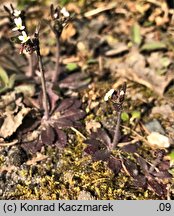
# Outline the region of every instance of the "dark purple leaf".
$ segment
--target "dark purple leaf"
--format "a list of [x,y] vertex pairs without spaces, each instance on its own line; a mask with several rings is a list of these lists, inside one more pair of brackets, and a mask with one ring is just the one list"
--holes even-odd
[[153,178],[151,177],[149,177],[148,180],[148,184],[153,191],[159,196],[162,198],[162,197],[166,197],[167,192],[166,187],[166,185],[165,185],[161,183],[160,183]]
[[41,139],[44,144],[48,145],[52,145],[55,141],[56,135],[54,130],[49,124],[46,129],[41,131]]
[[82,78],[86,77],[86,75],[82,73],[74,73],[70,75],[60,82],[61,83],[69,83],[73,82],[77,80],[84,79]]
[[153,172],[153,176],[163,179],[166,178],[172,178],[172,174],[170,174],[166,169],[165,171],[157,172]]
[[137,165],[135,163],[128,159],[125,159],[124,161],[124,165],[126,169],[130,176],[134,177],[138,176],[139,173]]
[[59,128],[65,128],[74,126],[72,121],[65,118],[60,119],[56,120],[54,125]]
[[168,160],[164,161],[163,161],[158,165],[158,169],[161,171],[168,170],[170,167],[170,161]]
[[146,173],[148,172],[149,168],[147,163],[142,157],[138,156],[137,159],[138,164],[139,163],[142,170]]
[[70,75],[66,78],[63,80],[59,82],[59,87],[62,88],[74,89],[78,89],[79,88],[87,85],[88,83],[89,85],[90,79],[84,74],[80,73],[77,73]]
[[60,112],[63,111],[63,112],[72,106],[74,102],[74,99],[66,98],[68,99],[65,99],[62,101],[61,102],[56,110],[56,111]]
[[134,178],[134,184],[136,188],[140,188],[138,187],[143,188],[145,189],[147,186],[147,180],[145,176],[140,174]]
[[25,151],[31,153],[29,154],[34,154],[39,151],[40,151],[43,145],[43,143],[41,141],[35,140],[36,141],[24,143],[21,145]]
[[82,103],[80,100],[74,100],[74,102],[71,107],[73,109],[77,109],[81,107]]
[[120,148],[125,152],[132,153],[137,152],[137,150],[139,146],[140,145],[136,143],[134,144],[129,144],[122,147]]
[[88,139],[83,142],[86,144],[87,144],[97,147],[101,146],[101,142],[99,140],[95,139]]
[[103,143],[108,146],[112,145],[111,144],[111,140],[109,136],[106,132],[105,130],[101,129],[99,129],[97,133],[98,133],[98,138],[100,138]]
[[105,150],[98,150],[100,151],[96,151],[94,154],[94,159],[98,161],[98,160],[107,161],[109,159],[110,153],[109,151]]
[[48,88],[47,86],[47,94],[49,95],[48,99],[49,97],[50,106],[50,110],[53,111],[55,109],[57,101],[58,101],[59,97],[54,91],[52,88],[51,84]]
[[84,152],[90,155],[94,155],[97,150],[98,152],[98,148],[96,146],[92,146],[91,145],[87,146],[84,150]]
[[73,126],[77,128],[82,128],[82,123],[78,121],[74,121],[76,122],[73,122]]
[[71,120],[71,121],[75,121],[83,118],[83,116],[84,118],[86,114],[83,110],[77,109],[69,109],[71,110],[66,110],[64,114],[63,112],[63,115],[59,117],[60,120],[65,118]]
[[64,148],[67,144],[67,137],[64,131],[63,131],[56,127],[55,129],[57,134],[57,138],[56,145],[58,147]]
[[118,174],[122,167],[121,161],[119,159],[113,158],[109,158],[108,162],[108,166],[114,173],[116,176]]

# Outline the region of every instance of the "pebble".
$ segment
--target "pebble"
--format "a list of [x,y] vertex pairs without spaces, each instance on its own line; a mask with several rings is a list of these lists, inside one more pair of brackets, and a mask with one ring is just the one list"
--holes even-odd
[[149,143],[152,147],[165,148],[169,148],[170,146],[169,138],[157,132],[151,132],[150,135],[147,136],[147,139]]

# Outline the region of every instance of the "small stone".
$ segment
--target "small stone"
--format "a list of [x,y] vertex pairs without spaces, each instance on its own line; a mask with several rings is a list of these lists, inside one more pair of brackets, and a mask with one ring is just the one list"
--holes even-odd
[[170,147],[170,145],[169,138],[157,132],[152,132],[151,134],[147,136],[147,139],[150,145],[152,145],[154,147],[162,148],[166,148]]
[[145,124],[145,126],[148,130],[150,132],[157,132],[164,135],[165,133],[165,132],[160,123],[157,119],[153,119],[153,120]]
[[80,192],[77,199],[80,200],[94,200],[94,198],[90,193],[83,190],[83,191]]

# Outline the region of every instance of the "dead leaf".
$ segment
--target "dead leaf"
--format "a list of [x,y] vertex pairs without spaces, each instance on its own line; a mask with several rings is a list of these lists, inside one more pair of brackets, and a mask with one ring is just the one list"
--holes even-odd
[[156,74],[156,71],[148,67],[146,67],[146,64],[145,57],[141,54],[136,49],[132,49],[132,50],[125,60],[124,63],[122,62],[118,64],[114,63],[112,59],[111,61],[107,63],[110,64],[110,67],[112,71],[117,71],[117,75],[119,75],[128,79],[146,86],[158,94],[158,95],[163,96],[164,93],[169,84],[174,80],[174,74],[168,74],[165,76],[163,76]]
[[96,120],[91,120],[87,122],[86,123],[86,129],[88,132],[89,134],[92,130],[92,132],[97,132],[98,128],[101,128],[101,124],[100,123],[95,121]]
[[63,31],[61,35],[61,38],[65,41],[70,38],[74,36],[76,34],[76,30],[73,24],[71,22],[70,25],[69,23],[67,27],[63,29]]
[[118,43],[117,45],[116,43],[116,48],[109,50],[104,54],[107,56],[113,56],[118,55],[124,53],[128,51],[128,48],[126,44],[122,43]]
[[170,105],[166,104],[164,105],[153,107],[152,112],[151,114],[153,115],[157,114],[161,115],[161,117],[165,119],[169,118],[171,119],[173,118],[174,120],[174,112],[171,107]]
[[12,135],[22,123],[24,117],[29,113],[31,109],[30,108],[22,107],[22,109],[15,115],[12,113],[7,112],[6,114],[6,118],[5,118],[3,123],[0,129],[0,136],[4,138],[6,138]]

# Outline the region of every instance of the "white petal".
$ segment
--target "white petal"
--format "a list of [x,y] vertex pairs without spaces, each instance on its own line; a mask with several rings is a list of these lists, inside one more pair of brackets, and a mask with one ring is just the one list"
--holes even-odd
[[105,94],[104,99],[106,101],[110,100],[109,99],[109,97],[110,99],[115,90],[113,89],[111,89]]
[[65,7],[63,7],[60,12],[61,12],[64,17],[69,17],[70,15],[68,11],[67,11]]
[[20,25],[22,26],[22,20],[19,16],[18,18],[15,18],[14,21],[17,26],[21,26]]
[[21,13],[21,11],[19,10],[14,10],[13,16],[14,15],[16,17],[18,17]]
[[23,41],[24,37],[21,35],[22,36],[18,36],[19,40]]
[[25,26],[21,26],[20,29],[21,30],[25,29]]
[[18,29],[18,27],[16,27],[11,30],[13,31],[17,31]]
[[27,37],[27,35],[25,31],[22,31],[22,33],[23,37]]

